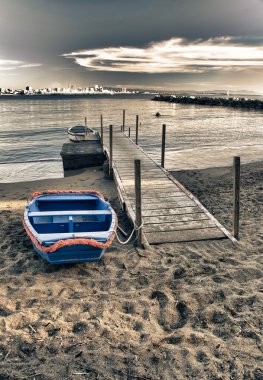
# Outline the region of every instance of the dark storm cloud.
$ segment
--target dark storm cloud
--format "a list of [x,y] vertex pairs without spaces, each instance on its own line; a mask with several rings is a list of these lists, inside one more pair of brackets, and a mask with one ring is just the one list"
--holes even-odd
[[226,0],[161,0],[135,0],[131,1],[119,0],[12,0],[1,0],[1,12],[0,17],[2,33],[0,39],[1,45],[8,51],[16,48],[23,54],[42,57],[51,53],[57,54],[76,50],[118,45],[142,46],[152,41],[164,40],[176,36],[192,39],[213,37],[224,35],[252,35],[256,36],[262,34],[262,7],[258,0],[234,0],[230,2]]

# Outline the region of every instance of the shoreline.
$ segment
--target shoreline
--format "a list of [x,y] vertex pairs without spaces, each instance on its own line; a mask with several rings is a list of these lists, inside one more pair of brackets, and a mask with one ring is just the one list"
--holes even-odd
[[[263,210],[263,162],[241,165],[241,225],[240,244],[236,247],[228,240],[191,242],[153,246],[151,252],[135,248],[130,244],[122,246],[115,240],[99,262],[73,265],[52,266],[43,261],[33,250],[31,243],[22,226],[21,219],[27,198],[32,192],[49,189],[92,189],[101,191],[109,200],[118,213],[123,228],[122,216],[113,181],[105,180],[101,168],[91,168],[79,171],[75,176],[60,179],[42,180],[12,184],[0,184],[0,234],[1,238],[0,275],[0,378],[7,380],[22,378],[33,378],[45,380],[96,378],[107,379],[132,378],[158,380],[179,379],[259,379],[263,377],[262,358],[262,322],[263,232],[260,227]],[[208,209],[213,208],[215,216],[228,223],[232,199],[232,179],[231,168],[212,168],[201,170],[184,171],[173,173],[178,180],[197,196]]]
[[82,98],[101,98],[105,97],[105,99],[113,97],[123,99],[139,98],[144,99],[151,99],[155,93],[120,93],[117,92],[113,94],[109,93],[86,93],[80,94],[82,93],[70,94],[57,93],[51,94],[34,94],[30,95],[24,94],[26,95],[18,94],[0,94],[0,99],[6,100],[6,99],[10,100],[11,99],[27,100],[38,99],[36,100],[43,99],[65,99],[72,98],[70,99],[77,98],[75,99]]
[[[0,183],[0,195],[2,199],[0,203],[0,210],[4,210],[6,206],[19,210],[23,209],[27,200],[31,195],[33,193],[37,191],[42,191],[55,189],[58,190],[70,190],[74,189],[93,190],[95,189],[101,192],[105,198],[109,199],[113,198],[116,202],[117,193],[115,187],[114,182],[104,178],[103,170],[101,166],[74,170],[68,170],[65,177],[57,178],[40,179],[29,181],[14,182],[4,183]],[[117,208],[118,204],[116,204]]]

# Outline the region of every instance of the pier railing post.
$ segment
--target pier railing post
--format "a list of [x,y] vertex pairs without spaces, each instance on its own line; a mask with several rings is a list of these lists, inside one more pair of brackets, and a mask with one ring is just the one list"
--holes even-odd
[[101,124],[101,145],[103,148],[103,116],[102,114],[100,118]]
[[87,136],[87,117],[85,117],[85,136]]
[[136,133],[135,142],[137,146],[138,144],[138,135],[139,121],[139,115],[136,115]]
[[166,133],[166,124],[163,124],[162,129],[162,142],[161,159],[161,165],[164,169],[165,153],[165,149]]
[[122,130],[124,133],[125,129],[125,110],[123,110],[123,119]]
[[113,127],[111,124],[109,127],[109,151],[110,155],[109,160],[109,175],[111,176],[113,172],[112,168],[113,162]]
[[238,241],[239,237],[239,224],[240,204],[240,157],[234,157],[233,159],[234,173],[234,202],[233,223],[233,235]]
[[[135,161],[134,159],[134,165],[135,185],[135,198],[136,218],[135,223],[137,227],[141,227],[142,223],[142,217],[141,196],[141,161],[136,159]],[[136,244],[138,247],[142,247],[142,229],[140,228],[137,232],[137,237]]]
[[131,128],[129,126],[128,132],[128,136],[130,139],[131,133]]

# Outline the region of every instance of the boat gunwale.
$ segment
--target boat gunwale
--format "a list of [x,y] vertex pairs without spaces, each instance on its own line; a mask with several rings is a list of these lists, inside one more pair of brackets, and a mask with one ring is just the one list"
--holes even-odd
[[[94,135],[94,136],[99,134],[98,131],[91,129],[93,128],[83,126],[81,125],[77,125],[70,127],[67,129],[67,133],[70,135],[75,136],[85,137],[87,135]],[[75,132],[70,130],[74,128],[75,127],[79,127],[83,128],[83,132]]]

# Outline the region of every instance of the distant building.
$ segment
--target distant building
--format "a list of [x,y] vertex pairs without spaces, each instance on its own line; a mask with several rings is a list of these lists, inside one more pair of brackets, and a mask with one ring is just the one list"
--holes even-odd
[[110,87],[104,87],[96,84],[94,87],[84,87],[69,85],[65,88],[60,87],[50,88],[33,89],[31,86],[26,86],[25,89],[16,89],[14,90],[10,88],[0,88],[0,95],[36,95],[47,94],[45,95],[52,94],[108,94],[112,95],[116,93],[132,94],[143,93],[142,91],[128,90],[130,89],[124,88],[114,89]]

